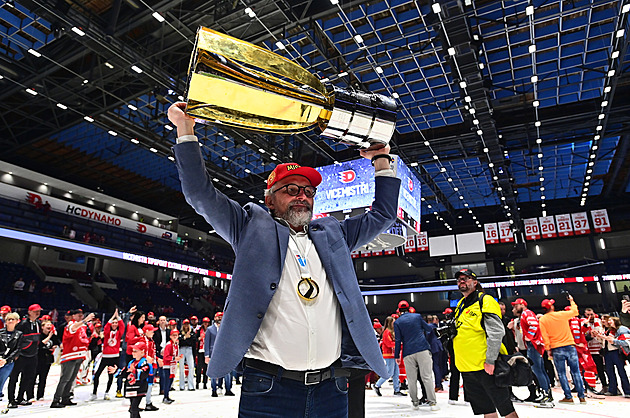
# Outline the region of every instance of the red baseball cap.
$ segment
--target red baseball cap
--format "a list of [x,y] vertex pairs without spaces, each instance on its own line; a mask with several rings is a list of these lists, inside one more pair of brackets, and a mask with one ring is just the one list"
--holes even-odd
[[136,350],[146,352],[146,350],[147,348],[145,343],[143,342],[139,342],[132,346],[132,350]]
[[443,312],[444,315],[448,315],[452,313],[453,312],[451,308],[446,308]]
[[10,313],[12,311],[10,306],[6,305],[5,305],[0,308],[0,314]]
[[202,322],[210,322],[210,318],[206,317],[205,316],[202,320]]
[[411,313],[415,313],[416,311],[414,307],[412,306],[409,307],[409,312]]
[[398,309],[408,309],[409,307],[409,303],[405,300],[401,300],[398,304]]
[[379,329],[382,328],[382,324],[379,322],[374,322],[373,324],[373,328],[375,329]]
[[216,320],[223,317],[224,315],[224,313],[222,312],[217,312],[214,317],[215,321]]
[[173,329],[172,331],[171,329],[170,335],[177,334],[179,334],[179,331],[177,329]]
[[391,315],[394,319],[398,319],[399,317],[399,315],[397,314],[393,314]]
[[519,304],[521,304],[527,307],[528,306],[527,301],[521,298],[519,298],[512,302],[511,303],[512,306]]
[[176,321],[172,319],[172,320],[169,321],[169,325],[177,325],[177,322]]
[[183,324],[188,324],[191,322],[187,319],[184,319],[183,322]]
[[549,309],[551,306],[555,304],[555,300],[553,299],[544,299],[541,303],[541,307],[546,308],[544,309]]
[[148,316],[154,316],[156,315],[152,312],[148,312],[147,315]]
[[29,306],[28,311],[41,311],[42,309],[40,305],[38,304],[33,304]]
[[51,316],[49,315],[44,315],[40,318],[43,320],[51,320]]
[[190,318],[191,322],[193,320],[198,320],[198,317],[196,316],[191,316]]
[[151,324],[147,324],[141,329],[145,332],[150,331],[154,331],[158,329],[159,328],[155,327]]
[[267,189],[270,189],[275,183],[284,178],[293,175],[300,175],[305,177],[308,179],[312,186],[316,187],[322,182],[322,176],[318,171],[310,167],[304,167],[292,162],[289,163],[278,164],[268,177],[267,182]]

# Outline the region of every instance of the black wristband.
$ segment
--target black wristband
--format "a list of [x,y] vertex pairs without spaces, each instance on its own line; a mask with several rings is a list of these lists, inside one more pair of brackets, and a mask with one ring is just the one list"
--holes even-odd
[[373,167],[374,165],[376,160],[382,158],[387,158],[390,164],[393,162],[393,158],[388,154],[376,154],[378,155],[374,155],[371,159],[371,163]]

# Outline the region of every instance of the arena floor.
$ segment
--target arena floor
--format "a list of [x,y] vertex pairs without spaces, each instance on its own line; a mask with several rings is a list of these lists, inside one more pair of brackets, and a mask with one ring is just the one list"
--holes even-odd
[[[50,373],[44,400],[35,402],[33,405],[10,410],[6,416],[26,416],[30,418],[49,417],[74,417],[89,418],[112,417],[128,417],[128,402],[122,399],[103,400],[103,394],[100,390],[98,400],[89,402],[92,386],[78,386],[75,390],[75,401],[79,405],[62,409],[54,409],[48,408],[59,377],[60,366],[53,366]],[[157,395],[156,388],[153,403],[161,409],[154,412],[141,412],[143,418],[202,417],[236,417],[238,410],[238,397],[240,393],[240,385],[234,385],[233,390],[237,396],[212,398],[210,390],[185,391],[173,391],[171,397],[177,401],[170,405],[162,404],[162,397]],[[392,397],[393,390],[388,382],[382,389],[383,396],[378,398],[372,390],[366,391],[366,416],[372,418],[384,418],[422,416],[434,418],[454,418],[474,416],[470,407],[462,405],[448,405],[448,392],[442,392],[437,394],[440,411],[431,411],[427,409],[412,410],[409,398]],[[516,410],[520,417],[543,418],[562,418],[597,417],[606,418],[627,417],[630,410],[630,399],[615,397],[602,400],[588,399],[588,405],[561,405],[551,409],[537,408],[525,405],[517,405]],[[554,388],[555,398],[560,399],[562,395],[560,388]],[[516,388],[515,393],[519,396],[522,390],[528,391],[524,388]],[[5,398],[2,402],[2,407],[6,407],[6,391]],[[630,375],[630,367],[626,368]]]

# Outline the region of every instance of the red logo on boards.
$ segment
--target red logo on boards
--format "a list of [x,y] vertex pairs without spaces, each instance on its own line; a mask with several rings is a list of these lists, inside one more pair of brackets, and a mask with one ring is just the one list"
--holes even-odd
[[146,226],[140,223],[138,223],[137,226],[137,231],[141,233],[146,233],[147,230]]
[[355,180],[356,176],[356,173],[352,170],[347,170],[339,173],[339,178],[342,183],[349,183]]
[[414,188],[413,180],[412,179],[408,179],[408,188],[410,192],[412,192]]

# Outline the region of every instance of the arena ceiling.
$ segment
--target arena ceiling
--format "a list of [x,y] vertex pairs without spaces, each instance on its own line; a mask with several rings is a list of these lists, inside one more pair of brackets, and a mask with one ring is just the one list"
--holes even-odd
[[[201,25],[259,45],[288,58],[334,85],[367,90],[395,97],[399,107],[397,127],[391,146],[422,179],[423,228],[437,232],[477,230],[485,221],[510,220],[520,229],[522,218],[605,207],[625,215],[630,187],[629,155],[630,89],[628,40],[630,0],[574,1],[546,0],[466,1],[220,0],[21,0],[4,2],[0,9],[0,99],[2,160],[177,217],[186,225],[200,220],[184,202],[171,152],[176,135],[165,116],[168,106],[184,93],[186,76],[196,30]],[[269,135],[207,126],[197,130],[208,165],[220,190],[242,203],[260,200],[268,172],[278,163],[292,161],[315,166],[356,158],[356,151],[320,138],[317,130],[297,135]]]

